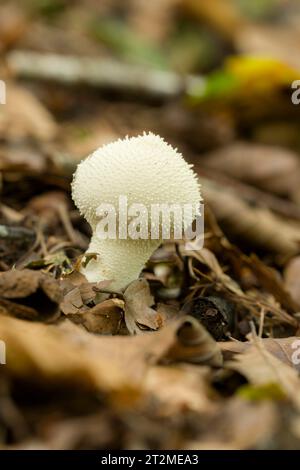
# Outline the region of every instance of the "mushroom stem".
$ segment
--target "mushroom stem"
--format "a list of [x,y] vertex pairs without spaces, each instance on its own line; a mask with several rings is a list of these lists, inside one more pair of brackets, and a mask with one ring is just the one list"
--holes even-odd
[[92,237],[87,253],[97,253],[97,259],[91,259],[86,266],[80,269],[89,282],[98,282],[104,280],[111,280],[110,289],[121,290],[138,277],[145,264],[145,260],[148,260],[152,254],[159,246],[161,242],[160,240],[143,240],[142,245],[140,240],[134,240],[130,239],[124,240],[99,239],[95,233]]

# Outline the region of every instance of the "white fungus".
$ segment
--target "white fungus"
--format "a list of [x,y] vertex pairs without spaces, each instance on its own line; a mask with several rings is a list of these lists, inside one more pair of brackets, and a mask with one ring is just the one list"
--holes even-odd
[[126,197],[128,208],[134,203],[143,204],[149,213],[149,228],[151,224],[151,208],[153,204],[181,204],[197,205],[201,200],[199,184],[195,173],[179,152],[163,140],[160,136],[144,133],[143,135],[116,141],[98,149],[79,164],[75,173],[72,185],[72,193],[73,199],[80,212],[91,226],[93,233],[87,253],[97,253],[97,259],[91,259],[85,267],[81,266],[81,271],[90,282],[98,282],[104,280],[111,280],[110,288],[117,290],[124,288],[132,281],[138,278],[141,271],[155,249],[161,244],[162,236],[157,239],[151,239],[150,234],[148,239],[121,239],[119,235],[119,228],[124,229],[122,219],[117,215],[116,224],[117,230],[116,239],[103,239],[99,234],[97,227],[101,219],[98,208],[102,204],[111,204],[118,210],[120,197]]

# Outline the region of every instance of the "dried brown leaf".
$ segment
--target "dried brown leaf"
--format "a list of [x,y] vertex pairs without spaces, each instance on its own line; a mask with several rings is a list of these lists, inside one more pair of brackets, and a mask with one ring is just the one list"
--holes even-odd
[[126,330],[123,319],[124,305],[124,301],[117,299],[108,299],[96,305],[87,311],[82,313],[80,316],[81,324],[90,332],[98,334],[106,334],[114,335],[120,332],[122,327]]
[[97,342],[98,348],[97,354],[87,347],[88,339],[74,324],[72,329],[73,335],[67,334],[65,330],[53,325],[46,325],[39,323],[34,323],[3,316],[0,323],[0,338],[6,343],[7,361],[4,372],[10,376],[47,386],[72,385],[84,389],[106,391],[121,391],[130,388],[134,389],[133,378],[128,370],[122,370],[112,357],[108,362],[106,355],[101,355],[101,341]]
[[[51,317],[59,312],[58,306],[62,299],[62,292],[59,281],[53,278],[51,275],[36,271],[25,269],[23,270],[14,270],[0,273],[0,300],[11,302],[6,304],[7,308],[11,315],[15,314],[19,316],[18,311],[22,317],[26,316],[26,309],[30,308],[37,313],[33,317],[40,315],[44,317]],[[24,307],[24,316],[20,310],[20,306]]]
[[132,282],[127,288],[124,293],[125,307],[125,322],[128,329],[131,334],[137,334],[141,332],[141,328],[147,328],[155,330],[161,327],[163,323],[163,319],[161,315],[150,307],[154,304],[154,299],[150,292],[149,285],[145,279],[139,279]]

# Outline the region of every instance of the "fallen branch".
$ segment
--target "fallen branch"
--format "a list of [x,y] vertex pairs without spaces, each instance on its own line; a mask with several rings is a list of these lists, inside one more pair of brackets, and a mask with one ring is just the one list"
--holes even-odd
[[31,230],[23,227],[16,227],[4,225],[0,225],[0,240],[3,239],[15,240],[34,241],[36,237],[35,233]]
[[7,56],[8,65],[14,73],[18,76],[34,79],[49,80],[66,84],[83,84],[99,88],[104,88],[113,89],[119,91],[129,91],[164,98],[168,98],[180,95],[183,91],[187,91],[192,86],[199,86],[203,85],[203,77],[187,76],[183,77],[171,71],[157,70],[141,66],[129,64],[108,59],[98,59],[85,57],[67,56],[16,50]]

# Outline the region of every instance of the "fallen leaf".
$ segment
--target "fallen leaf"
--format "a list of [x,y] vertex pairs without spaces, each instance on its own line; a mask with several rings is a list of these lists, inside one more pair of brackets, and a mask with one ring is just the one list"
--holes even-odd
[[[0,338],[6,343],[7,358],[4,373],[14,378],[22,379],[37,384],[57,387],[62,386],[75,386],[83,390],[98,390],[103,392],[124,391],[130,389],[135,390],[134,379],[129,370],[121,369],[112,357],[108,362],[106,355],[101,355],[99,348],[97,355],[87,348],[88,338],[74,325],[72,331],[76,331],[77,336],[66,334],[65,330],[53,325],[47,325],[40,323],[34,323],[3,316],[0,323]],[[101,341],[96,344],[101,347]]]
[[62,292],[59,281],[53,278],[51,275],[36,271],[25,269],[23,270],[14,270],[0,273],[0,300],[11,302],[6,304],[10,313],[13,314],[19,311],[18,307],[23,306],[26,308],[30,307],[37,314],[35,315],[50,318],[57,315],[59,311],[59,304],[62,299]]
[[132,282],[127,288],[124,293],[125,307],[125,322],[128,329],[131,334],[139,334],[142,328],[147,328],[155,330],[161,327],[163,323],[163,320],[160,314],[150,307],[154,304],[154,299],[150,292],[149,285],[145,279],[139,279]]
[[128,334],[128,332],[125,326],[123,317],[124,309],[124,301],[117,299],[108,299],[98,304],[77,316],[77,318],[81,324],[85,327],[87,331],[97,334],[108,335],[112,335],[121,334],[122,331]]

